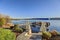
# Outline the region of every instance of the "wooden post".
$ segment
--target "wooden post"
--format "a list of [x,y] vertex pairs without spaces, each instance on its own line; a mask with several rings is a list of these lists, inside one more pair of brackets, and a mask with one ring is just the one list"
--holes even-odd
[[46,32],[46,26],[45,28],[46,23],[44,22],[43,21],[40,29],[40,31],[44,32],[45,30]]
[[29,21],[27,21],[26,26],[27,32],[29,36],[31,33],[31,29]]

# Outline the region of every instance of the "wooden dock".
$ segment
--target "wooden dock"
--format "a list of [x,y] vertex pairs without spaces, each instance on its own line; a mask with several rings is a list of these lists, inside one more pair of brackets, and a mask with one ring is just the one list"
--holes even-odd
[[25,36],[26,32],[25,32],[21,34],[17,37],[17,40],[42,40],[42,33],[32,33],[31,36]]

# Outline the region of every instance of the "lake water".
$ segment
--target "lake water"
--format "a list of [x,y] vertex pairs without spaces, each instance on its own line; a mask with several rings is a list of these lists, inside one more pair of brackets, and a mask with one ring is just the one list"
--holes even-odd
[[[56,30],[59,32],[60,32],[60,20],[29,20],[29,22],[36,22],[34,21],[39,22],[39,21],[46,22],[50,22],[50,26],[49,27],[50,31],[55,29]],[[17,21],[19,20],[15,21],[13,20],[12,22],[15,24],[19,24],[26,23],[27,20],[21,20]]]

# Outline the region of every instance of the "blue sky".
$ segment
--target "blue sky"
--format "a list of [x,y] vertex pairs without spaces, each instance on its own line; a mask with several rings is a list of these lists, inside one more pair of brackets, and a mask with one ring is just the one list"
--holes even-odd
[[34,18],[40,17],[38,18],[45,17],[60,17],[60,1],[58,0],[0,0],[0,13],[3,14],[8,15],[12,17],[20,18],[20,17],[24,18],[29,17],[36,17]]

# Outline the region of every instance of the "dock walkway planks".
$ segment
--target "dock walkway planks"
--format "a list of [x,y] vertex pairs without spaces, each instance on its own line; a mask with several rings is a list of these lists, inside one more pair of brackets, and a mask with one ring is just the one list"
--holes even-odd
[[39,33],[32,33],[32,36],[28,37],[30,36],[25,36],[25,33],[27,32],[25,32],[23,33],[17,37],[17,40],[42,40],[41,34]]

